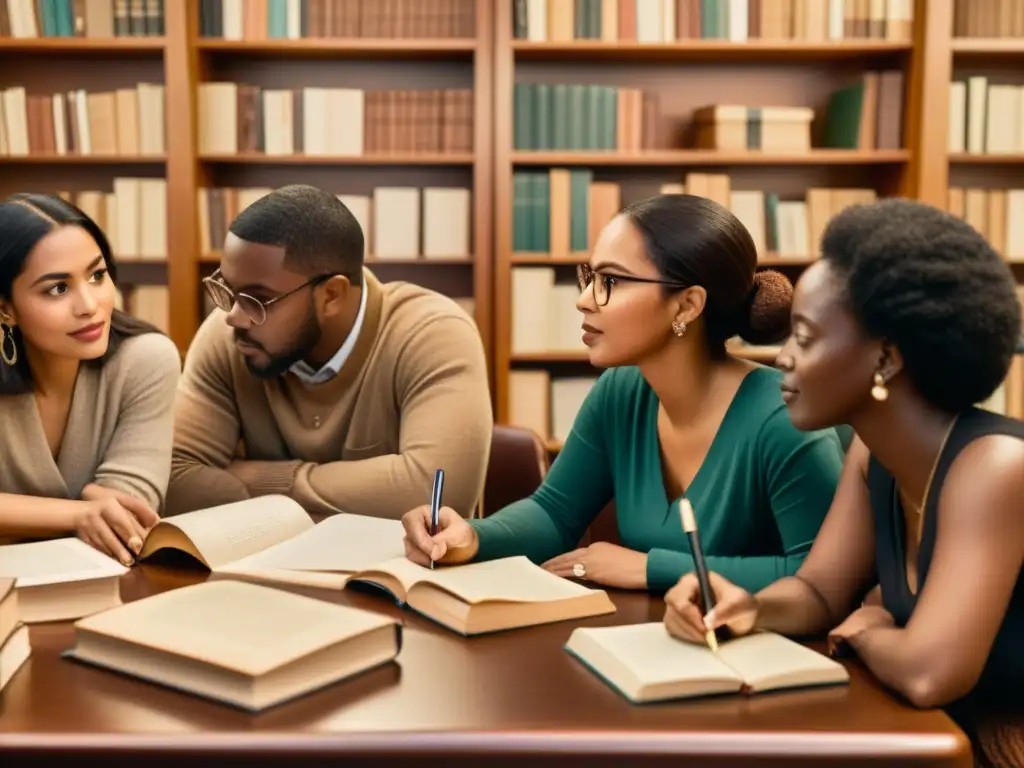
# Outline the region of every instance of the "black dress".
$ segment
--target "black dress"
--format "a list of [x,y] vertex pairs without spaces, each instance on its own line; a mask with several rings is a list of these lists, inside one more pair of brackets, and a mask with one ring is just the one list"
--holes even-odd
[[[938,502],[947,474],[957,456],[975,439],[992,434],[1011,435],[1024,440],[1024,422],[972,407],[959,417],[947,441],[937,465],[924,515],[924,523],[917,561],[918,587],[916,593],[910,591],[906,573],[904,517],[894,477],[872,457],[868,469],[868,484],[875,525],[876,566],[884,606],[899,627],[905,626],[913,613],[917,598],[926,583],[935,543]],[[1024,577],[1019,575],[1005,616],[977,685],[968,695],[946,707],[947,712],[970,734],[976,731],[978,722],[992,714],[1024,724]],[[1024,499],[1020,500],[1020,513],[1024,515]],[[1024,746],[1024,729],[1018,733]]]

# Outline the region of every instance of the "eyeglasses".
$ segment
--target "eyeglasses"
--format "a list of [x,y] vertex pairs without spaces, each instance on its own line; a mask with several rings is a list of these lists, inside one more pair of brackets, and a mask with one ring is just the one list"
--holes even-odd
[[680,290],[691,287],[680,282],[623,275],[611,275],[595,272],[589,264],[581,264],[577,266],[578,287],[582,293],[593,283],[595,303],[600,307],[606,306],[610,298],[612,286],[619,281],[662,285]]
[[234,293],[221,279],[220,268],[210,276],[203,279],[204,288],[214,305],[225,312],[230,312],[236,303],[254,325],[262,325],[267,319],[267,308],[289,296],[309,286],[315,286],[335,276],[335,274],[327,274],[314,277],[293,289],[268,300],[263,301],[244,293]]

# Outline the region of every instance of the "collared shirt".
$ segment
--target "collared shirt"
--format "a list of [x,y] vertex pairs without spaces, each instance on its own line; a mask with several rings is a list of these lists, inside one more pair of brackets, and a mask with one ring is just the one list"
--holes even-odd
[[301,360],[293,365],[289,370],[303,382],[310,385],[326,382],[338,374],[354,348],[364,320],[367,302],[367,289],[365,284],[362,289],[360,305],[353,327],[345,341],[336,353],[318,370],[314,371],[310,365]]

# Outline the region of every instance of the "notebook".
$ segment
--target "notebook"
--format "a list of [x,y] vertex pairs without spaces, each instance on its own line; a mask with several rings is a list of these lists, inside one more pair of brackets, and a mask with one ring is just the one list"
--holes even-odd
[[0,578],[14,578],[18,597],[21,620],[29,624],[42,622],[74,620],[121,604],[119,578],[129,570],[112,558],[104,554],[77,538],[62,538],[50,540],[0,546]]
[[722,642],[717,653],[704,646],[677,639],[669,634],[661,622],[622,626],[574,629],[564,649],[634,704],[730,693],[750,694],[796,687],[846,684],[850,680],[847,670],[836,661],[780,635],[762,631]]
[[261,581],[341,589],[350,581],[371,584],[387,591],[396,601],[461,634],[471,635],[613,612],[616,608],[604,591],[589,588],[548,573],[524,557],[432,569],[414,564],[404,557],[403,528],[400,521],[345,514],[334,515],[315,525],[302,507],[286,496],[266,496],[166,518],[151,529],[138,560],[143,561],[166,548],[188,553],[215,573]]
[[254,712],[261,711],[339,682],[360,673],[395,660],[401,648],[402,627],[392,618],[256,584],[227,579],[183,587],[127,604],[75,622],[73,646],[64,653],[65,657]]

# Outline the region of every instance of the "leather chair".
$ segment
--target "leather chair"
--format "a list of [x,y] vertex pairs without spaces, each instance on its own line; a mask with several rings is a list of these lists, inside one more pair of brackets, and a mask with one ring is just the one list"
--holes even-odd
[[530,429],[496,424],[493,428],[491,448],[483,495],[478,505],[477,516],[485,517],[513,502],[529,496],[540,486],[550,466],[547,448],[539,436]]

